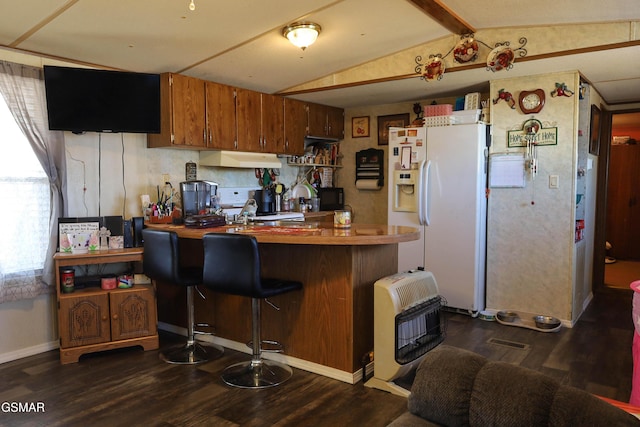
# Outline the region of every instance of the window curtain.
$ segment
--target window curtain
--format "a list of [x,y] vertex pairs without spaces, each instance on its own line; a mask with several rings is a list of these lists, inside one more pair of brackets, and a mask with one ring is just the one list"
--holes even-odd
[[66,215],[66,162],[63,131],[48,131],[45,90],[43,76],[43,69],[0,60],[0,91],[20,128],[28,140],[48,178],[50,189],[49,195],[50,199],[49,234],[47,253],[42,272],[38,271],[24,272],[21,277],[13,279],[13,283],[9,287],[6,279],[0,282],[0,302],[35,297],[40,294],[51,292],[55,283],[55,272],[52,258],[57,249],[57,219]]

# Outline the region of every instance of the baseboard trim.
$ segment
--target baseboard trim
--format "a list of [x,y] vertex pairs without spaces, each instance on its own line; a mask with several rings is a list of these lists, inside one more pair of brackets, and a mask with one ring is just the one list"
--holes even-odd
[[0,354],[0,364],[1,364],[27,357],[46,352],[60,348],[58,340],[49,342],[26,348],[6,353]]
[[[323,376],[351,384],[355,384],[362,380],[362,368],[353,373],[344,371],[301,359],[277,353],[264,353],[264,358],[287,364],[287,365]],[[246,344],[211,335],[198,335],[197,338],[202,341],[214,343],[233,350],[251,355],[251,350]],[[180,327],[162,322],[158,322],[158,329],[184,336],[187,334],[186,328]]]

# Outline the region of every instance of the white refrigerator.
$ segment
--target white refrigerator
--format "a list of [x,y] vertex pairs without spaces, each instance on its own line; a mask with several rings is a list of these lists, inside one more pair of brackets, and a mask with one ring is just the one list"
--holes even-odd
[[398,244],[398,272],[422,268],[433,273],[441,296],[446,300],[446,306],[475,316],[485,308],[486,221],[487,203],[486,189],[488,157],[487,138],[487,127],[483,124],[464,124],[451,126],[411,128],[389,128],[388,182],[388,225],[406,225],[418,227],[421,232],[420,240]]

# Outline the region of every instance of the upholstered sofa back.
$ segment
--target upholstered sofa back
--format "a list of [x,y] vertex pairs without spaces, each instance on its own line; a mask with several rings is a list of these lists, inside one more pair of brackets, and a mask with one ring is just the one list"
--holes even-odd
[[582,390],[562,385],[555,380],[536,371],[502,362],[491,361],[475,353],[442,344],[427,355],[418,368],[408,401],[408,410],[412,415],[391,424],[395,427],[406,425],[419,425],[416,416],[428,422],[424,425],[463,426],[572,426],[639,426],[640,422],[637,418]]

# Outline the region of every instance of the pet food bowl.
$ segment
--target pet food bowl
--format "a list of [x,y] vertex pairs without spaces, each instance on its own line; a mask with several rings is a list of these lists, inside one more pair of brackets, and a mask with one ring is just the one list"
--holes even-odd
[[481,320],[490,321],[495,321],[496,319],[496,312],[492,310],[484,310],[480,312],[478,316]]
[[510,311],[500,311],[497,313],[497,317],[500,321],[507,322],[513,322],[519,317],[517,313]]
[[560,320],[552,316],[548,316],[538,315],[539,316],[534,316],[534,320],[536,325],[539,329],[553,329],[557,328],[561,324]]

